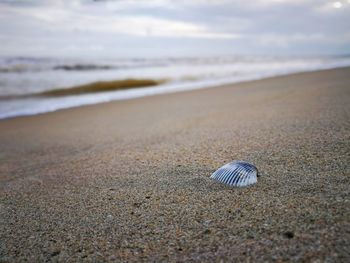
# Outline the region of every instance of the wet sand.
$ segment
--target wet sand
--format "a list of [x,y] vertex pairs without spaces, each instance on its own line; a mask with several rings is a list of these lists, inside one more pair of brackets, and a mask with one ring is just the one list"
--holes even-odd
[[[350,68],[298,74],[208,89],[155,96],[83,107],[35,116],[0,121],[0,261],[61,262],[86,261],[90,262],[177,261],[195,262],[248,261],[349,262],[350,252]],[[256,185],[246,188],[230,188],[209,180],[210,174],[223,164],[236,159],[246,160],[256,164],[261,175]]]

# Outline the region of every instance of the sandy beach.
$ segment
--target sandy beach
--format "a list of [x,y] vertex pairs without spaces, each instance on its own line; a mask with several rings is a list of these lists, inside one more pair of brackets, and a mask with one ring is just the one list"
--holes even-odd
[[[69,109],[35,116],[14,118],[0,121],[0,262],[6,262],[111,262],[230,262],[235,261],[258,262],[350,262],[350,205],[349,201],[350,165],[350,68],[297,74],[207,89],[154,96]],[[212,181],[209,177],[217,168],[233,160],[247,160],[256,165],[261,175],[256,185],[245,188],[231,188]]]

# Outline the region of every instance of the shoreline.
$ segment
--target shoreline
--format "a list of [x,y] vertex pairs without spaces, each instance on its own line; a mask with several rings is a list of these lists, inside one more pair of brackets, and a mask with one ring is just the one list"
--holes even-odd
[[[349,172],[350,88],[350,68],[344,68],[294,74],[223,86],[78,107],[37,115],[0,120],[0,219],[2,223],[0,227],[0,261],[117,261],[140,262],[181,261],[202,262],[229,261],[234,258],[238,261],[345,261],[350,257],[348,249],[350,243],[349,224]],[[235,159],[247,160],[257,166],[260,173],[257,184],[246,188],[232,188],[213,182],[209,177],[217,168]]]
[[[249,77],[248,79],[242,78],[241,80],[237,79],[231,82],[224,81],[223,83],[218,82],[210,84],[210,82],[205,84],[201,82],[193,84],[176,87],[169,83],[170,85],[159,86],[159,83],[165,80],[141,79],[135,79],[135,83],[128,83],[131,79],[112,81],[105,81],[88,83],[84,85],[80,85],[65,89],[56,89],[45,92],[37,93],[40,96],[26,95],[17,99],[30,98],[44,99],[45,95],[49,95],[46,98],[53,99],[63,99],[68,100],[59,106],[57,105],[50,109],[44,109],[33,111],[22,109],[22,113],[0,113],[0,121],[20,117],[33,116],[69,109],[86,106],[134,99],[158,95],[192,91],[203,89],[208,89],[239,84],[243,83],[259,81],[267,79],[276,78],[308,73],[350,68],[348,66],[344,66],[342,67],[329,68],[321,69],[309,70],[297,72],[283,73],[275,75],[269,76],[269,74],[266,76]],[[103,87],[107,85],[109,90],[112,84],[120,85],[125,82],[129,85],[138,85],[143,82],[150,83],[156,87],[142,87],[127,89],[116,90],[116,93],[111,92],[107,93],[102,91],[100,92],[96,92],[97,86]],[[62,96],[61,94],[65,93],[69,93],[80,92],[84,91],[85,94],[81,95],[77,97],[73,96]],[[76,104],[75,100],[82,100],[80,104]],[[93,96],[103,96],[103,98],[97,99]],[[54,94],[56,93],[60,94],[57,96],[52,96],[49,94]],[[90,93],[85,93],[90,89],[94,91]]]

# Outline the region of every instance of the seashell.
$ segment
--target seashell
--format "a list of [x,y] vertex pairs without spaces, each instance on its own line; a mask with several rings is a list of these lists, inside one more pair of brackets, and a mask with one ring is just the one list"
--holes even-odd
[[223,166],[217,170],[212,174],[210,178],[220,182],[228,185],[233,186],[241,187],[251,185],[257,182],[258,172],[257,168],[253,165],[247,162],[243,161],[233,161]]

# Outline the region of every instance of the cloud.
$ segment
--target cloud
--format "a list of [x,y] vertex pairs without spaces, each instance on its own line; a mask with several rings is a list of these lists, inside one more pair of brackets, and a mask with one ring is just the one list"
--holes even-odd
[[[192,22],[178,21],[154,16],[149,14],[127,15],[112,12],[116,10],[110,10],[102,14],[95,10],[79,6],[80,1],[70,1],[68,9],[64,4],[65,2],[56,0],[52,2],[52,6],[43,5],[38,7],[33,5],[29,10],[27,6],[14,8],[10,7],[4,8],[7,12],[20,17],[24,20],[38,21],[44,24],[40,27],[49,31],[57,30],[62,31],[77,31],[91,33],[121,34],[143,36],[171,37],[208,38],[223,38],[227,39],[240,37],[239,35],[225,32],[216,31],[212,31],[204,25],[197,24]],[[157,0],[151,2],[159,4],[163,1]],[[79,8],[86,12],[79,12],[74,8]],[[131,1],[123,1],[124,5]]]
[[288,47],[291,45],[295,45],[299,43],[308,42],[323,41],[325,40],[325,36],[321,34],[314,34],[310,35],[300,34],[285,35],[277,34],[265,34],[267,35],[262,35],[258,37],[252,37],[257,39],[257,41],[263,45],[269,46],[274,45],[272,46],[284,47]]
[[[259,0],[253,1],[221,0],[212,1],[206,0],[107,0],[0,0],[0,36],[4,43],[0,49],[0,54],[22,52],[26,49],[35,50],[35,46],[41,47],[38,52],[48,52],[62,45],[62,50],[74,50],[70,47],[80,46],[82,50],[93,50],[116,52],[115,47],[122,49],[143,50],[147,45],[147,52],[159,50],[160,46],[182,53],[183,49],[196,51],[207,48],[209,53],[216,49],[221,52],[250,53],[300,52],[305,53],[311,52],[332,53],[350,52],[350,43],[348,37],[350,18],[350,1],[341,0],[342,8],[334,8],[334,1],[322,0]],[[34,47],[23,47],[24,43]]]

